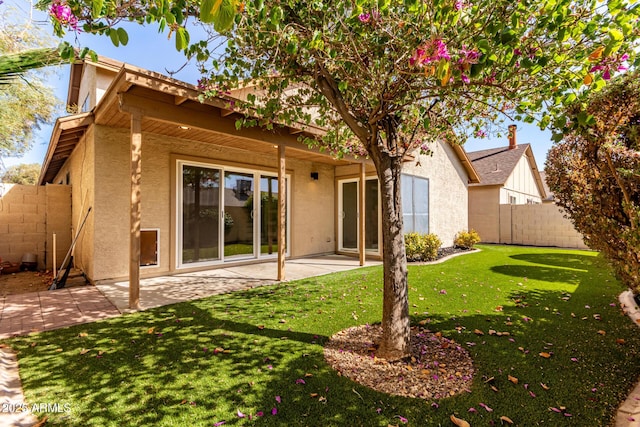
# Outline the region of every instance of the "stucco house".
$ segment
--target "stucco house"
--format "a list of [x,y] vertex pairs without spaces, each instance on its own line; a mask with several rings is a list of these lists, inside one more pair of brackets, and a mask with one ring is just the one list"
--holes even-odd
[[[280,266],[289,258],[335,253],[361,257],[380,257],[382,249],[378,183],[373,165],[367,158],[337,158],[310,148],[299,140],[300,134],[319,135],[322,131],[311,126],[237,129],[234,123],[240,114],[229,109],[228,101],[215,98],[200,101],[198,87],[103,57],[97,62],[80,62],[72,65],[67,104],[77,107],[77,113],[56,120],[38,184],[66,184],[72,187],[72,224],[79,224],[90,206],[92,210],[75,248],[75,262],[91,282],[129,279],[132,287],[141,278],[207,269],[235,263],[247,263],[278,259]],[[439,234],[445,245],[451,245],[456,232],[467,228],[468,185],[479,179],[463,148],[434,143],[432,156],[416,155],[406,160],[403,181],[406,229]]]
[[509,146],[476,151],[467,153],[480,177],[480,182],[469,184],[469,228],[477,231],[484,242],[493,243],[501,243],[500,236],[500,205],[511,204],[511,205],[540,204],[547,196],[545,188],[530,144],[517,144],[516,126],[512,124],[509,128]]

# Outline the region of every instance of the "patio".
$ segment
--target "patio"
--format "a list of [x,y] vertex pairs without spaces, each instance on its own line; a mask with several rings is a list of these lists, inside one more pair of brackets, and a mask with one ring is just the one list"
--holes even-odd
[[[131,311],[128,307],[128,281],[122,281],[94,286],[71,287],[57,290],[0,297],[0,339],[60,328],[78,324],[91,322],[115,316]],[[276,283],[277,271],[277,260],[269,262],[221,268],[169,276],[142,279],[140,285],[140,298],[142,310],[239,290]],[[286,264],[286,280],[294,280],[360,268],[358,258],[336,255],[327,255],[318,257],[288,260]],[[368,261],[366,265],[377,265],[380,261]]]

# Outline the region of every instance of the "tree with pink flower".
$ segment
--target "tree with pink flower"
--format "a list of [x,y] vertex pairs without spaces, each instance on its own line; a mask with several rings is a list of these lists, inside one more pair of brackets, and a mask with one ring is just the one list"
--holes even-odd
[[[634,55],[638,48],[640,6],[628,0],[567,0],[547,1],[479,0],[471,2],[456,0],[320,0],[311,2],[300,0],[169,0],[158,5],[154,2],[120,2],[116,0],[76,0],[68,4],[80,30],[108,35],[118,43],[119,21],[133,20],[145,25],[154,22],[176,40],[176,48],[199,60],[208,82],[206,94],[216,96],[251,81],[263,94],[260,100],[250,97],[238,108],[251,108],[260,119],[248,119],[238,125],[311,122],[328,130],[322,139],[306,139],[310,145],[321,146],[338,155],[354,151],[354,147],[365,152],[375,165],[380,184],[383,225],[384,290],[382,324],[384,332],[377,356],[395,360],[409,355],[410,326],[406,260],[404,249],[400,179],[404,158],[430,141],[446,141],[454,145],[502,120],[522,120],[556,128],[560,132],[573,125],[562,114],[562,106],[604,87],[609,76],[639,64]],[[191,41],[186,24],[196,17],[212,31],[209,41]],[[314,105],[319,114],[309,116],[307,106]],[[43,0],[42,7],[51,7],[51,0]],[[293,85],[300,88],[294,92],[285,90]]]

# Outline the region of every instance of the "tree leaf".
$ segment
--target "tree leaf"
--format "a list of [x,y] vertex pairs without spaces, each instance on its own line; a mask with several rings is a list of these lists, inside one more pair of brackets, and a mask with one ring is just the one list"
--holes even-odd
[[123,44],[121,45],[126,46],[128,43],[128,39],[129,41],[128,35],[125,29],[121,27],[116,30],[120,44]]
[[452,422],[454,424],[459,427],[470,427],[470,424],[466,421],[462,419],[458,418],[451,414],[450,419]]
[[216,15],[220,7],[222,0],[202,0],[200,7],[200,13],[199,18],[202,22],[207,23],[213,23]]
[[120,43],[117,31],[113,29],[110,29],[109,32],[109,36],[114,46],[118,47]]
[[102,14],[102,10],[104,2],[104,0],[93,0],[91,4],[92,8],[91,9],[91,14],[92,18],[97,19]]

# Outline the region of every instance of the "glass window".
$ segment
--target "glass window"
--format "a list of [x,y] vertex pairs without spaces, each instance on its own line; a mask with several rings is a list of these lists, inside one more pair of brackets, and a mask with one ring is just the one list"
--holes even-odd
[[220,170],[216,169],[183,164],[182,172],[182,263],[192,263],[220,259],[219,253],[220,179]]
[[404,229],[405,233],[413,232],[424,233],[429,233],[429,179],[403,174],[401,178],[401,191],[403,215]]

